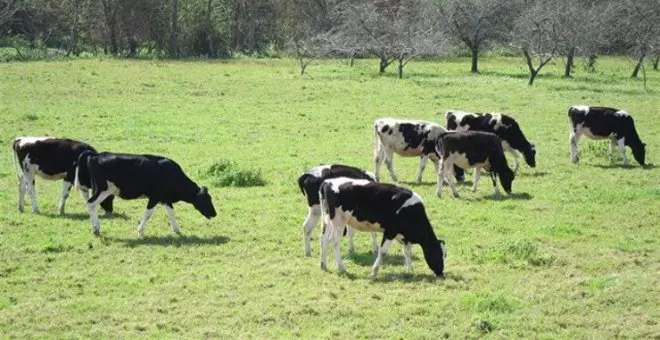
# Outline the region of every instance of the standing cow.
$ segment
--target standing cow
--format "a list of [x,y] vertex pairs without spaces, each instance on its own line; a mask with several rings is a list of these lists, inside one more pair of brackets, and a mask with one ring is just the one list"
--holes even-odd
[[[332,165],[321,165],[310,169],[304,172],[298,179],[298,184],[301,191],[307,198],[308,204],[308,214],[303,224],[303,232],[305,255],[311,257],[311,249],[310,242],[312,229],[317,225],[322,213],[320,205],[319,192],[322,182],[328,179],[340,177],[345,177],[372,181],[376,181],[375,175],[368,171],[345,165],[334,164]],[[355,229],[348,227],[347,231],[349,238],[349,253],[354,253],[354,239]],[[377,253],[378,245],[375,233],[372,233],[372,240],[374,253]]]
[[421,184],[423,172],[430,157],[437,171],[438,163],[438,157],[435,151],[435,145],[437,137],[446,130],[439,125],[431,122],[411,120],[404,120],[389,118],[384,118],[375,120],[374,127],[377,138],[377,142],[374,161],[375,161],[375,175],[377,180],[379,180],[379,172],[381,164],[384,161],[387,168],[393,181],[397,182],[397,178],[393,170],[393,152],[404,157],[421,157],[419,170],[417,178],[417,182]]
[[[495,133],[502,141],[503,150],[508,152],[513,156],[514,162],[514,173],[519,169],[519,153],[522,153],[526,163],[533,169],[536,164],[535,158],[536,154],[535,144],[529,142],[525,136],[516,120],[512,117],[508,115],[499,113],[472,113],[455,110],[451,110],[446,112],[447,129],[459,131],[481,131]],[[463,170],[459,168],[455,168],[456,178],[462,180],[463,176]]]
[[459,197],[452,179],[447,174],[451,173],[455,166],[465,169],[475,168],[472,192],[476,191],[482,168],[490,173],[492,179],[495,195],[500,195],[496,181],[498,176],[502,186],[507,193],[511,193],[511,186],[515,176],[514,172],[510,169],[505,158],[501,140],[498,136],[492,133],[479,131],[450,131],[438,137],[437,146],[438,152],[441,156],[440,169],[438,176],[437,189],[436,194],[440,199],[444,180],[448,182],[454,196]]
[[[35,180],[37,176],[47,180],[64,180],[61,198],[59,204],[59,214],[63,215],[65,211],[65,203],[75,179],[75,163],[81,153],[86,152],[96,154],[96,150],[86,143],[69,139],[46,137],[19,137],[14,140],[12,147],[18,173],[19,193],[18,208],[20,212],[24,212],[24,198],[27,190],[31,200],[33,213],[39,213],[35,185]],[[87,177],[80,179],[80,190],[86,201],[89,197],[88,191],[91,185]],[[113,209],[113,196],[110,196],[100,204],[106,212],[111,213]]]
[[630,147],[636,161],[643,166],[645,163],[645,149],[646,145],[640,139],[636,131],[633,118],[629,113],[614,108],[579,105],[575,105],[568,109],[569,129],[569,142],[572,162],[577,164],[579,161],[578,143],[581,136],[584,135],[592,139],[610,139],[610,154],[613,154],[615,148],[618,146],[623,156],[623,160],[625,167],[629,165],[626,153],[626,146]]
[[107,197],[113,194],[123,199],[148,198],[146,210],[138,226],[138,234],[144,237],[144,229],[147,222],[157,204],[162,204],[167,210],[172,228],[175,233],[180,234],[180,229],[174,217],[173,204],[179,201],[183,201],[191,204],[204,216],[210,219],[217,215],[210,196],[206,187],[200,187],[188,177],[177,163],[170,159],[159,156],[111,153],[105,152],[97,154],[85,152],[78,157],[79,176],[87,174],[91,181],[93,189],[92,197],[88,200],[88,208],[95,236],[100,234],[100,222],[96,213],[96,206]]
[[383,233],[382,242],[372,269],[372,275],[376,276],[391,243],[395,238],[403,244],[406,269],[408,273],[412,273],[412,244],[420,244],[427,264],[438,277],[444,274],[444,261],[446,254],[444,241],[437,238],[430,223],[421,196],[409,190],[394,185],[342,177],[325,180],[320,189],[321,201],[326,229],[322,238],[321,265],[322,270],[327,270],[327,243],[332,245],[339,273],[346,271],[339,250],[339,242],[346,225],[361,231]]

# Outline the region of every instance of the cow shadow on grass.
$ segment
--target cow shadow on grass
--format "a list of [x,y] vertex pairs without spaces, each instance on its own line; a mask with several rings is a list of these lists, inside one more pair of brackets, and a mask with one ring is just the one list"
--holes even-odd
[[[376,259],[376,255],[370,251],[366,252],[349,254],[348,259],[354,263],[361,266],[372,266]],[[402,266],[405,264],[405,259],[403,255],[388,252],[385,256],[383,260],[383,264],[387,265]],[[420,260],[414,255],[412,257],[413,262]]]
[[124,246],[132,248],[139,246],[172,246],[177,247],[186,246],[209,245],[221,245],[227,243],[231,240],[228,236],[218,235],[206,237],[201,237],[194,235],[172,235],[170,236],[151,236],[128,238],[123,238],[103,237],[105,241],[120,243],[124,243]]
[[[58,219],[58,218],[65,219],[75,220],[79,221],[84,220],[89,220],[90,218],[89,214],[85,213],[65,213],[63,216],[58,213],[50,212],[48,213],[43,213],[43,216]],[[117,212],[109,214],[100,214],[99,217],[100,219],[111,220],[116,219],[125,220],[129,220],[129,216],[123,213],[115,213]]]
[[641,168],[645,170],[650,170],[655,168],[657,167],[653,164],[647,164],[643,166],[635,165],[630,165],[626,166],[621,163],[617,163],[619,164],[594,164],[590,165],[590,166],[603,169],[619,169],[632,170],[637,168]]
[[537,171],[535,172],[519,172],[514,175],[517,177],[544,177],[548,175],[549,175],[549,173],[545,171]]
[[496,201],[519,200],[530,200],[534,197],[528,193],[512,193],[510,194],[503,194],[497,195],[493,194],[485,196],[463,198],[463,196],[458,199],[463,199],[471,201]]

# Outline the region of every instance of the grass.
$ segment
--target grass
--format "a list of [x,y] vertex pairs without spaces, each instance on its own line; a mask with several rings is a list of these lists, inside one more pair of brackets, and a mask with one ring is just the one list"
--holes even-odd
[[[648,93],[640,81],[628,78],[633,63],[626,59],[600,58],[596,74],[576,73],[573,79],[561,79],[562,62],[547,66],[532,88],[526,86],[525,66],[521,59],[492,57],[481,60],[482,75],[469,75],[469,60],[413,61],[400,81],[393,72],[378,76],[376,60],[359,60],[352,69],[343,61],[314,62],[302,78],[294,60],[176,61],[87,60],[0,64],[0,160],[0,286],[0,338],[144,337],[159,338],[475,338],[660,338],[660,245],[660,156],[660,73],[648,71]],[[415,275],[406,275],[399,245],[393,246],[377,279],[370,279],[370,236],[358,234],[355,256],[345,255],[348,275],[338,275],[331,256],[328,273],[319,270],[317,227],[311,259],[303,256],[301,224],[308,209],[295,181],[302,170],[321,163],[343,163],[372,169],[374,138],[371,124],[376,117],[416,118],[441,122],[448,108],[475,111],[496,110],[514,115],[537,148],[537,168],[522,167],[513,184],[514,195],[492,200],[492,187],[484,179],[475,194],[461,184],[461,199],[435,198],[434,173],[427,169],[422,185],[412,185],[419,160],[395,158],[395,170],[404,183],[422,196],[435,231],[447,243],[446,278],[436,279],[425,265],[420,248],[413,247]],[[99,150],[158,154],[171,157],[199,184],[212,186],[218,176],[201,176],[214,164],[234,164],[239,172],[260,170],[265,186],[210,188],[219,216],[209,222],[183,202],[174,207],[184,235],[173,235],[164,209],[157,209],[147,225],[145,238],[137,237],[137,225],[147,201],[115,201],[116,216],[101,218],[101,237],[93,237],[83,201],[76,192],[70,196],[65,217],[56,215],[61,183],[36,180],[41,215],[18,213],[16,181],[9,150],[14,137],[22,135],[51,135],[86,140]],[[614,106],[634,115],[640,137],[647,143],[647,167],[621,167],[620,157],[609,159],[607,142],[582,139],[580,165],[569,163],[566,109],[575,103]]]

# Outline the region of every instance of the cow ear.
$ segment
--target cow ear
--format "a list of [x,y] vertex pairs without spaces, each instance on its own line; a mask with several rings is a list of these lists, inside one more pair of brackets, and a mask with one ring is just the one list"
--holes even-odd
[[208,188],[205,186],[203,186],[202,189],[202,193],[204,194],[208,194]]

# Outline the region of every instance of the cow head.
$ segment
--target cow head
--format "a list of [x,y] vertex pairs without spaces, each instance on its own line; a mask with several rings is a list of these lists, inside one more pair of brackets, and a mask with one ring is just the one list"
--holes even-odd
[[204,216],[209,219],[214,218],[217,214],[213,205],[211,197],[206,187],[202,187],[200,191],[196,195],[192,203],[196,210],[197,210]]
[[523,155],[527,164],[532,168],[534,168],[536,164],[535,159],[536,152],[535,145],[530,143],[530,147],[523,152]]
[[635,159],[640,165],[644,166],[645,164],[645,149],[646,145],[645,143],[641,143],[641,145],[637,147],[633,148],[631,148],[632,150],[633,155]]
[[430,269],[432,269],[436,276],[444,276],[444,260],[446,256],[445,247],[445,242],[441,240],[436,240],[429,244],[422,245],[422,248],[425,259]]
[[515,177],[515,175],[513,171],[507,167],[504,171],[501,171],[497,174],[499,178],[501,184],[504,190],[509,194],[511,193],[512,183]]

